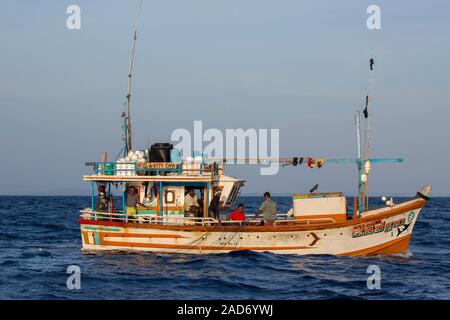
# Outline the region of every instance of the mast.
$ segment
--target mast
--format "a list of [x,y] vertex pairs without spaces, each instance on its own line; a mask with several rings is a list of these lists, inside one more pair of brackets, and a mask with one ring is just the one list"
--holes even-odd
[[360,113],[358,110],[355,115],[356,134],[357,142],[357,154],[358,176],[358,207],[359,205],[358,211],[358,215],[361,215],[363,208],[363,202],[362,204],[364,194],[363,193],[362,172],[362,157],[361,153],[360,120]]
[[372,75],[374,62],[374,58],[370,58],[369,61],[368,84],[368,89],[365,101],[365,107],[363,111],[364,116],[365,120],[364,137],[364,150],[362,160],[363,172],[361,173],[362,177],[362,209],[368,209],[368,182],[371,166],[370,160],[371,152],[371,115],[372,93]]
[[130,60],[128,76],[128,92],[126,98],[127,98],[126,109],[126,151],[127,153],[132,150],[132,133],[131,110],[131,103],[132,83],[132,79],[134,63],[135,53],[135,49],[137,37],[137,27],[142,5],[142,0],[140,0],[139,3],[136,19],[134,31],[132,37],[132,44]]

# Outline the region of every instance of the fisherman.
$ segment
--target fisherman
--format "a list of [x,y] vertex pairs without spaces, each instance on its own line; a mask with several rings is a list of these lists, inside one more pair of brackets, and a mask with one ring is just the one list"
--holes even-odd
[[232,211],[228,217],[229,220],[236,221],[245,221],[246,217],[244,211],[244,206],[242,203],[238,205],[236,209]]
[[277,204],[271,198],[271,196],[269,192],[265,192],[263,196],[263,201],[260,206],[259,210],[255,213],[255,218],[259,216],[261,214],[263,214],[264,224],[267,225],[273,225],[277,218],[276,213]]
[[128,188],[128,192],[126,198],[126,213],[128,220],[129,218],[133,218],[135,217],[133,216],[137,214],[137,205],[140,204],[139,201],[139,196],[137,192],[137,190],[135,186],[131,186]]
[[191,190],[190,188],[184,199],[184,207],[185,213],[192,214],[196,217],[197,217],[200,212],[200,208],[197,197],[195,193],[195,190],[192,188]]
[[96,211],[107,211],[108,204],[109,200],[106,194],[106,188],[104,184],[99,184],[98,187],[98,201],[96,207]]
[[222,190],[218,189],[214,192],[214,195],[209,205],[209,216],[220,221],[220,210],[222,207],[223,202],[219,199],[221,199],[221,191]]

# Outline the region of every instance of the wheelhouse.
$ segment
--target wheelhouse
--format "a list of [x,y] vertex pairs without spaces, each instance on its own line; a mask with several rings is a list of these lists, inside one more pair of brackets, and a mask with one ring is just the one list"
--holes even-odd
[[[91,207],[82,210],[82,219],[165,224],[200,224],[217,222],[217,220],[208,216],[209,205],[216,189],[221,191],[220,199],[226,208],[234,205],[240,193],[245,181],[223,174],[223,164],[208,161],[199,157],[187,159],[183,161],[179,160],[178,152],[171,152],[168,161],[151,161],[155,158],[142,157],[143,161],[123,159],[112,162],[90,162],[85,164],[93,167],[93,174],[84,176],[82,180],[91,182]],[[199,203],[199,214],[193,217],[187,214],[185,208],[185,197],[189,190],[194,190]],[[126,208],[127,195],[131,187],[135,188],[137,196],[136,214],[129,215]]]

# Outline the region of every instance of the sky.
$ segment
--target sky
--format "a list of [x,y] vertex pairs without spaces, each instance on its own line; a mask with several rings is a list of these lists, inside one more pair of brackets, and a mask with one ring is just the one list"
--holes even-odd
[[[198,0],[144,0],[139,22],[133,88],[133,122],[134,146],[144,148],[152,143],[169,141],[172,131],[180,127],[193,130],[193,120],[202,120],[204,128],[280,129],[280,156],[312,156],[320,158],[352,158],[356,156],[354,112],[363,108],[368,83],[368,58],[374,57],[372,121],[372,157],[404,157],[404,164],[374,164],[370,178],[369,195],[413,195],[425,184],[432,184],[434,196],[449,196],[450,122],[450,40],[450,1],[400,1]],[[138,1],[77,0],[67,1],[1,0],[0,5],[0,151],[0,195],[88,195],[88,185],[82,181],[82,175],[90,173],[84,162],[98,160],[104,150],[113,158],[122,147],[120,117],[127,90],[128,63]],[[318,182],[320,191],[342,191],[350,195],[355,194],[357,178],[355,164],[330,164],[313,170],[303,166],[282,168],[276,176],[260,176],[258,166],[230,166],[229,173],[247,180],[244,192],[257,194],[266,191],[276,194],[302,193]],[[81,30],[68,30],[66,8],[74,3],[81,8]],[[381,30],[368,30],[366,8],[374,3],[381,8]]]

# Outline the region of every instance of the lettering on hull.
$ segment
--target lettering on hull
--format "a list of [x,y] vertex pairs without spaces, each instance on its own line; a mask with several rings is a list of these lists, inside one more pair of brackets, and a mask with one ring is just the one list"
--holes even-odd
[[397,237],[404,233],[408,229],[415,217],[415,213],[416,212],[412,211],[408,214],[407,218],[403,217],[390,221],[386,221],[386,219],[374,221],[369,222],[356,225],[353,229],[352,234],[352,238],[356,238],[370,235],[382,232],[384,231],[385,233],[390,232],[397,229]]

